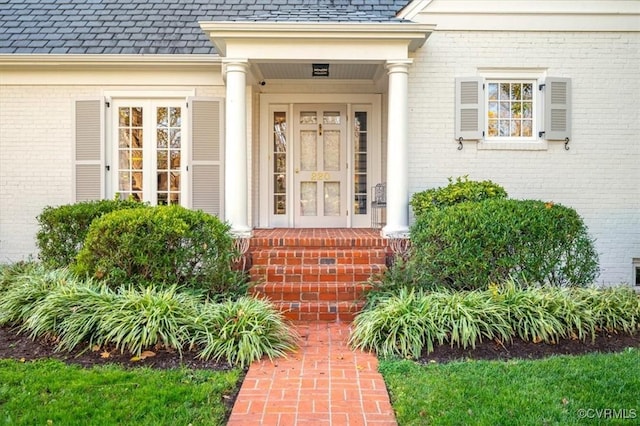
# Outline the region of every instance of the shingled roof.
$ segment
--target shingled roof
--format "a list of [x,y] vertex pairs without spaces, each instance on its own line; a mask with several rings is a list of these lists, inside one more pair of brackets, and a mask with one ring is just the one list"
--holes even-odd
[[0,0],[0,54],[207,54],[216,53],[210,41],[198,25],[198,21],[345,22],[401,22],[394,15],[407,4],[409,0],[5,0]]

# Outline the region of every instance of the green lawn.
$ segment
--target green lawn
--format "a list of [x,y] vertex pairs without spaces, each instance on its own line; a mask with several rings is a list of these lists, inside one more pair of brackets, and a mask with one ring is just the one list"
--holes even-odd
[[640,422],[640,349],[628,349],[618,354],[594,354],[576,357],[562,356],[532,361],[472,361],[422,366],[409,361],[381,361],[380,368],[388,387],[399,425],[571,425],[586,424],[631,425]]
[[15,425],[172,425],[224,425],[226,409],[223,401],[232,397],[240,376],[240,369],[224,372],[182,369],[170,370],[154,370],[146,368],[126,369],[115,366],[100,366],[89,369],[66,365],[58,361],[48,360],[23,363],[11,360],[0,360],[0,424]]

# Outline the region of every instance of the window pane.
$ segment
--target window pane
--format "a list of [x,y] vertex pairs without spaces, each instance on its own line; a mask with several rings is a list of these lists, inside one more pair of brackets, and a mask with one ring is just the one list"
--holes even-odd
[[136,107],[131,109],[131,125],[134,127],[141,127],[143,124],[142,108],[140,107]]
[[499,120],[498,126],[499,130],[499,136],[503,137],[506,136],[510,136],[510,121],[508,120]]
[[[166,172],[158,172],[157,175],[157,179],[158,191],[167,191],[168,189],[168,173]],[[160,197],[160,194],[158,194],[158,197]]]
[[159,150],[157,154],[157,168],[161,170],[167,170],[168,168],[168,162],[167,151],[165,150]]
[[168,145],[168,139],[167,130],[165,129],[160,129],[156,131],[157,139],[157,147],[160,148],[166,148]]
[[510,97],[510,84],[508,83],[501,83],[500,86],[499,99],[502,100],[508,100]]
[[488,86],[488,96],[489,100],[498,100],[498,84],[496,83],[489,83]]
[[498,120],[489,120],[488,127],[488,135],[492,137],[494,136],[498,136]]
[[158,193],[157,198],[157,204],[160,205],[167,205],[168,203],[168,194],[166,193]]
[[489,102],[488,107],[488,116],[490,119],[493,118],[498,118],[498,102]]
[[330,112],[328,111],[323,113],[323,124],[340,124],[341,122],[341,117],[340,112]]
[[129,127],[130,125],[130,108],[128,107],[123,107],[119,108],[119,126],[122,127]]
[[532,100],[533,87],[533,83],[525,83],[523,84],[522,95],[522,99],[525,100]]
[[300,124],[317,124],[317,113],[314,111],[302,111],[300,114]]
[[160,128],[166,128],[168,125],[168,109],[164,107],[159,107],[161,108],[157,108],[157,127]]
[[181,108],[179,107],[173,107],[171,108],[170,109],[170,126],[173,127],[181,127]]
[[170,168],[174,170],[176,170],[180,169],[181,163],[181,155],[180,151],[171,151],[171,161]]
[[121,150],[119,153],[119,168],[122,169],[129,169],[130,167],[130,158],[129,151],[127,150]]
[[143,146],[143,130],[141,129],[132,129],[131,134],[132,138],[132,142],[131,146],[135,148],[142,148]]
[[510,106],[509,102],[500,102],[499,107],[500,108],[499,113],[499,117],[502,118],[510,118],[511,116]]
[[532,120],[523,120],[522,125],[522,136],[525,137],[532,137],[533,135],[533,125]]
[[526,118],[532,118],[532,102],[523,102],[523,117]]

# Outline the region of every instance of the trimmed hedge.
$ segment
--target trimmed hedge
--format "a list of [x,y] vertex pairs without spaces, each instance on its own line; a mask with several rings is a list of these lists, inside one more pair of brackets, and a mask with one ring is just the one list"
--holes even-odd
[[91,225],[83,248],[78,255],[75,271],[81,275],[85,275],[101,280],[112,288],[125,284],[144,286],[151,285],[161,288],[169,287],[174,285],[207,292],[210,297],[221,298],[247,290],[239,287],[241,279],[231,268],[234,253],[233,239],[229,231],[229,226],[215,217],[200,211],[195,211],[174,205],[149,208],[116,211],[96,219]]
[[556,204],[530,200],[492,199],[480,202],[468,202],[434,210],[418,218],[411,230],[411,236],[413,253],[410,262],[416,281],[431,282],[454,289],[466,289],[485,288],[492,282],[501,282],[511,277],[531,283],[545,283],[562,286],[583,286],[593,283],[599,271],[597,254],[584,222],[575,210]]
[[39,258],[45,266],[53,269],[66,267],[74,263],[76,257],[82,246],[90,226],[94,219],[114,211],[123,209],[142,208],[147,205],[131,200],[116,200],[89,201],[55,207],[46,207],[38,217],[39,227],[36,237],[39,250]]
[[477,202],[494,198],[507,198],[507,193],[503,187],[489,180],[481,181],[469,181],[467,176],[456,178],[455,183],[452,178],[448,178],[449,184],[444,187],[435,188],[416,193],[411,198],[410,204],[416,217],[420,217],[434,210],[457,204],[463,202],[472,201]]

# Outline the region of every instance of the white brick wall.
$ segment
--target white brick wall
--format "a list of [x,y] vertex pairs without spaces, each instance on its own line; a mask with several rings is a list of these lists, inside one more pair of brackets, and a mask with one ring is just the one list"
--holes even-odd
[[35,239],[37,228],[37,216],[44,207],[72,203],[72,168],[73,132],[72,125],[74,101],[79,98],[102,96],[103,91],[126,90],[182,90],[196,89],[197,96],[224,96],[224,88],[215,86],[193,87],[94,86],[0,85],[0,264],[28,258],[37,254]]
[[[637,73],[640,68],[640,33],[635,33],[451,32],[434,32],[422,49],[417,52],[410,76],[410,189],[412,193],[428,188],[445,185],[448,177],[467,175],[474,179],[490,179],[504,186],[513,198],[549,200],[575,208],[584,218],[596,242],[601,264],[600,283],[611,284],[631,281],[632,257],[640,257],[640,80]],[[550,141],[546,151],[478,150],[476,142],[467,141],[459,152],[454,137],[454,78],[478,75],[478,68],[544,68],[548,76],[571,78],[573,91],[572,139],[566,152],[561,141]]]

